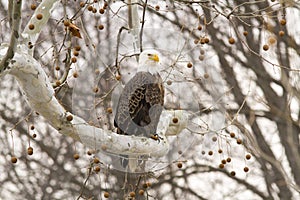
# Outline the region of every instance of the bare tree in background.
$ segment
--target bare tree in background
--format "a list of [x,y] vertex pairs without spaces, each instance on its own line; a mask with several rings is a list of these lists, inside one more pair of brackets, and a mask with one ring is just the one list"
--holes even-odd
[[[35,43],[27,42],[28,48],[34,49],[34,58],[38,60],[55,87],[55,96],[68,111],[82,116],[92,125],[113,131],[113,118],[112,91],[117,82],[125,83],[134,74],[136,69],[132,67],[136,59],[136,53],[143,48],[159,48],[172,65],[166,66],[165,83],[168,87],[166,109],[186,109],[191,115],[189,125],[185,131],[176,136],[168,137],[173,141],[172,151],[168,155],[170,164],[151,172],[136,174],[128,174],[114,169],[93,149],[89,149],[73,139],[59,134],[37,113],[28,106],[13,76],[1,76],[0,105],[0,141],[2,149],[0,156],[0,198],[27,199],[122,199],[126,197],[136,199],[298,199],[300,191],[300,134],[299,115],[300,111],[299,66],[300,42],[297,36],[299,32],[299,1],[203,1],[111,1],[95,0],[93,1],[61,1],[54,9],[49,20]],[[18,25],[13,26],[12,12],[15,8],[12,1],[0,1],[0,27],[1,45],[7,43],[16,45],[22,41],[22,35],[18,41],[12,41],[10,34]],[[20,30],[33,29],[35,24],[27,24],[40,3],[23,1],[22,7]],[[91,76],[95,76],[97,81],[91,89],[85,86]],[[136,30],[139,35],[134,44],[128,40]],[[95,95],[91,102],[86,93]],[[140,24],[133,20],[138,13]],[[193,135],[192,139],[187,137],[187,131]],[[172,159],[176,153],[179,159]],[[36,15],[36,19],[45,17]]]

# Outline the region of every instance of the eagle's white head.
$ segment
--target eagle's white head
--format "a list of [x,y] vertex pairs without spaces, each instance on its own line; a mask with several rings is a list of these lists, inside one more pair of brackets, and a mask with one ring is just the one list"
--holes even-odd
[[160,62],[160,54],[158,51],[151,49],[150,49],[142,52],[139,57],[138,72],[144,71],[145,72],[149,72],[152,74],[157,73],[159,72]]

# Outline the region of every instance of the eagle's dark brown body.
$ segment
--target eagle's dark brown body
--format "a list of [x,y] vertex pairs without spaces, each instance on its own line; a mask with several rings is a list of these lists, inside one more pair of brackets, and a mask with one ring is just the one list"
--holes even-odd
[[152,74],[148,72],[138,72],[126,85],[120,97],[116,112],[116,115],[114,120],[114,124],[117,129],[117,134],[132,135],[149,137],[156,134],[157,125],[163,108],[164,98],[164,90],[162,80],[159,74]]

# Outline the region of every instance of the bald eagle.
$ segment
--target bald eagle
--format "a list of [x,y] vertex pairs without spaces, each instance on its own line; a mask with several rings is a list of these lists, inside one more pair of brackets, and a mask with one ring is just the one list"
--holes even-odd
[[[154,139],[157,138],[156,130],[163,107],[164,101],[164,89],[162,79],[158,72],[160,67],[160,61],[159,63],[160,53],[154,50],[145,50],[140,54],[138,68],[137,72],[134,76],[125,86],[119,100],[117,107],[114,121],[114,125],[117,129],[118,134],[150,137]],[[126,158],[121,158],[121,163],[124,168],[128,166],[131,171],[135,171],[137,166],[137,159],[126,159],[127,156],[122,156]]]

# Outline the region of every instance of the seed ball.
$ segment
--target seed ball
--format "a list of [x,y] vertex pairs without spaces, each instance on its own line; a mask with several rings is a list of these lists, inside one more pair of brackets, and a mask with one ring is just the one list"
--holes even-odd
[[33,30],[35,28],[33,24],[29,24],[28,28],[31,30]]
[[99,69],[95,69],[95,73],[96,75],[100,74],[100,70]]
[[87,153],[90,157],[92,155],[92,151],[90,150],[88,150]]
[[74,78],[78,78],[78,72],[74,72],[73,75]]
[[202,26],[200,25],[199,24],[197,28],[200,32],[202,30]]
[[223,151],[224,150],[220,149],[218,151],[219,154],[223,153]]
[[207,43],[209,43],[210,39],[206,37],[205,39],[204,37],[204,42]]
[[58,67],[57,65],[55,68],[56,71],[59,71],[60,69],[59,65]]
[[77,58],[76,57],[72,57],[71,60],[72,63],[76,63],[77,62]]
[[99,30],[103,30],[104,29],[104,25],[100,24],[98,27]]
[[182,154],[183,153],[180,149],[178,152],[178,154]]
[[221,163],[220,165],[219,163],[219,168],[223,169],[225,166],[225,165]]
[[80,7],[84,7],[85,5],[85,3],[84,2],[80,2]]
[[231,132],[230,135],[231,138],[234,138],[235,137],[235,133]]
[[229,156],[226,160],[228,163],[231,162],[231,158]]
[[248,167],[244,167],[244,172],[246,172],[246,174],[249,170],[249,168]]
[[95,13],[97,12],[97,9],[95,8],[93,8],[92,12]]
[[33,153],[33,148],[32,147],[28,147],[27,152],[28,155],[32,155]]
[[156,11],[159,11],[160,10],[160,6],[158,5],[156,5],[155,8]]
[[104,192],[104,198],[109,198],[109,196],[110,196],[108,192]]
[[231,176],[235,176],[236,174],[236,172],[235,171],[231,171],[230,174]]
[[281,36],[281,37],[285,35],[285,32],[283,31],[279,31],[279,36]]
[[251,155],[249,154],[248,154],[244,157],[248,160],[252,159],[251,158]]
[[78,160],[80,156],[78,155],[80,154],[75,153],[73,156],[75,160]]
[[93,89],[94,94],[95,93],[98,93],[99,91],[99,89],[96,85]]
[[130,198],[131,197],[135,197],[135,192],[133,191],[129,193]]
[[148,187],[147,183],[145,183],[141,186],[143,186],[143,188],[147,188]]
[[171,85],[172,83],[171,79],[170,81],[169,79],[167,82],[167,85]]
[[31,4],[31,10],[35,10],[37,8],[36,4]]
[[93,6],[89,5],[87,9],[89,10],[87,11],[92,11],[93,10]]
[[31,125],[30,129],[33,130],[35,129],[34,125]]
[[265,44],[264,46],[263,44],[263,50],[266,51],[269,49],[269,45]]
[[202,61],[204,60],[205,56],[203,55],[199,55],[199,60]]
[[172,119],[173,123],[178,123],[178,119],[179,118],[175,117]]
[[116,80],[119,80],[117,81],[121,80],[121,75],[116,75]]
[[74,51],[73,54],[74,56],[78,56],[79,54],[79,52],[78,51]]
[[76,51],[80,51],[81,49],[81,47],[79,46],[75,46],[74,49]]
[[110,107],[108,108],[107,109],[107,113],[111,114],[112,112],[112,108]]
[[70,27],[70,21],[68,20],[64,20],[64,26],[68,27],[69,25]]
[[194,44],[198,44],[199,43],[199,39],[195,39],[194,42]]
[[17,162],[17,158],[14,156],[11,157],[11,162],[14,163],[16,163]]
[[96,156],[93,161],[96,165],[97,164],[101,162],[100,161]]
[[213,151],[210,151],[209,150],[208,155],[212,156],[210,155],[213,155]]
[[101,168],[98,166],[97,165],[94,169],[95,172],[100,172]]
[[272,37],[271,36],[268,40],[269,44],[273,44],[276,43],[276,38]]
[[234,44],[235,43],[235,39],[231,37],[228,39],[229,44]]
[[144,195],[144,190],[140,189],[139,191],[139,195]]
[[213,138],[212,136],[212,141],[215,142],[217,141],[217,137],[215,135]]
[[41,20],[43,17],[44,16],[40,13],[36,15],[36,18],[39,20]]
[[224,159],[222,159],[221,163],[224,164],[226,164],[226,160]]
[[243,34],[245,36],[249,35],[248,34],[248,31],[244,31]]
[[205,44],[205,38],[201,38],[200,41],[201,44]]
[[237,140],[237,144],[242,144],[242,140],[238,138]]
[[104,4],[103,8],[106,9],[108,7],[108,3],[106,2],[104,2]]
[[38,137],[37,136],[35,133],[31,136],[34,138]]
[[55,85],[58,86],[62,83],[61,82],[60,80],[56,80]]
[[209,78],[209,74],[205,73],[204,76],[205,79],[208,79]]
[[67,117],[67,121],[72,121],[73,120],[73,116],[72,115],[68,115]]
[[190,62],[188,64],[187,62],[187,67],[190,68],[194,65]]
[[280,22],[280,23],[282,26],[286,25],[286,20],[285,19],[281,19]]
[[203,55],[205,54],[205,50],[201,49],[200,50],[200,54]]
[[200,153],[203,155],[205,155],[205,151],[204,150]]
[[104,14],[105,10],[102,8],[100,8],[99,11],[100,14]]
[[107,146],[103,144],[102,146],[101,144],[101,150],[106,151],[108,147]]
[[183,165],[181,164],[183,163],[179,162],[178,161],[177,166],[180,170],[181,169]]

